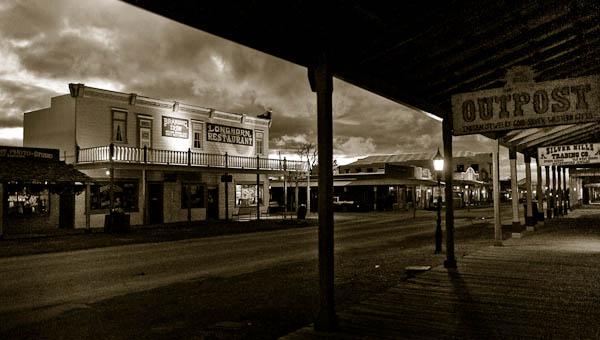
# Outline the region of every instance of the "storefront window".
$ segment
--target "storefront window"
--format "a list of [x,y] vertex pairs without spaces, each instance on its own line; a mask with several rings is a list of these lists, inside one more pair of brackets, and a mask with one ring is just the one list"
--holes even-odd
[[[256,196],[257,184],[236,184],[236,206],[247,206],[256,205]],[[259,187],[259,203],[263,205],[263,189],[261,184]]]
[[188,208],[187,192],[189,187],[190,193],[190,208],[205,208],[204,201],[204,186],[200,184],[186,183],[182,183],[181,202],[181,208]]
[[45,214],[49,212],[49,191],[47,186],[43,185],[34,185],[27,185],[20,187],[9,185],[7,188],[8,210],[7,215],[26,215]]
[[112,138],[113,141],[127,143],[127,111],[112,110],[113,119],[112,126],[113,127]]
[[192,122],[192,128],[193,144],[193,148],[196,149],[202,149],[203,135],[203,123],[197,122]]
[[[121,209],[126,212],[133,212],[138,211],[138,181],[115,181],[113,190],[114,194],[114,209]],[[90,202],[92,210],[102,210],[110,208],[110,182],[100,182],[91,186],[91,200]]]

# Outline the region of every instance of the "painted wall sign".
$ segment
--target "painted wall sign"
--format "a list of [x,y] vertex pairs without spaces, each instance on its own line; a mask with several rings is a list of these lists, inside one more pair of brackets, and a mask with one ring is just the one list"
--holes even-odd
[[187,139],[189,136],[189,121],[185,119],[173,118],[172,117],[162,116],[162,136],[179,138],[183,138]]
[[509,87],[452,95],[452,106],[454,135],[463,135],[497,131],[589,122],[600,120],[600,75],[533,83],[512,84]]
[[588,143],[582,144],[556,146],[538,147],[538,159],[541,166],[553,166],[576,165],[600,163],[600,143]]
[[59,150],[55,149],[29,148],[22,147],[18,147],[0,146],[0,157],[3,158],[42,159],[55,160],[59,160]]
[[206,124],[207,132],[207,141],[226,143],[253,146],[253,131],[249,129],[240,128],[209,123]]

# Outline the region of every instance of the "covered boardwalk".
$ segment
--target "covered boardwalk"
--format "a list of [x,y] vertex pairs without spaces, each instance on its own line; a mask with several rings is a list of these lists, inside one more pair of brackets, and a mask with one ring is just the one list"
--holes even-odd
[[[452,164],[452,136],[479,132],[497,141],[494,160],[495,202],[499,193],[498,174],[498,146],[509,146],[514,191],[516,192],[516,152],[523,152],[529,161],[537,147],[573,143],[594,142],[599,131],[598,81],[600,50],[600,4],[596,1],[536,1],[502,2],[496,1],[398,2],[336,1],[184,2],[144,1],[128,0],[133,4],[180,22],[306,67],[310,86],[317,96],[319,172],[319,263],[320,305],[314,328],[331,331],[338,329],[334,300],[333,236],[332,113],[333,76],[412,108],[442,121],[445,164]],[[446,268],[457,268],[454,252],[454,212],[451,202],[446,211]],[[446,203],[452,201],[452,171],[447,165],[444,171]],[[521,232],[515,199],[513,206],[513,219],[517,233]],[[496,242],[502,244],[498,206],[496,217]],[[524,111],[534,114],[534,119],[520,119]],[[528,194],[528,215],[531,216],[532,197]],[[473,93],[491,90],[478,98]],[[494,117],[491,123],[476,123]],[[506,70],[515,70],[509,77]],[[521,71],[516,66],[527,66]]]
[[582,220],[575,219],[589,214],[599,215],[600,210],[580,209],[559,223],[527,238],[506,240],[504,247],[488,247],[463,258],[457,271],[449,271],[440,266],[410,278],[394,287],[340,313],[340,331],[334,334],[315,332],[310,325],[281,338],[287,340],[322,339],[577,339],[596,339],[600,337],[600,310],[596,307],[600,297],[597,280],[600,274],[600,230]]

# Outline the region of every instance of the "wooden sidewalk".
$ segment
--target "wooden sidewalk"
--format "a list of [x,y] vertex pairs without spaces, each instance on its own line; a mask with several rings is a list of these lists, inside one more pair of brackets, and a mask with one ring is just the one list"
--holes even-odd
[[389,290],[340,313],[340,331],[333,333],[316,333],[311,325],[289,334],[281,339],[506,339],[600,339],[600,232],[591,227],[583,230],[566,229],[528,233],[525,238],[506,240],[504,247],[489,247],[459,260],[457,270],[447,270],[440,266],[411,278]]

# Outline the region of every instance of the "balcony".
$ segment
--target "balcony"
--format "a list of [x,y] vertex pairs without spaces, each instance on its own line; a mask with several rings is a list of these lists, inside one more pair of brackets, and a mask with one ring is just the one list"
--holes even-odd
[[158,149],[112,145],[78,149],[76,164],[104,163],[112,161],[118,163],[150,164],[163,165],[172,165],[196,167],[206,167],[219,168],[263,170],[288,171],[307,171],[307,163],[300,161],[275,159],[255,157],[235,156],[224,154],[212,154],[196,152],[190,150],[186,151],[163,150]]

